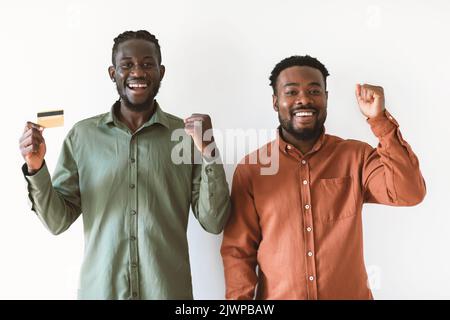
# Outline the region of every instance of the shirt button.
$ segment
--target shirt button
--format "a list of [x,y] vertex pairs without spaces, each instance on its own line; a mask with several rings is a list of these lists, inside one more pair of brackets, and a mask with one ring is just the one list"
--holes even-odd
[[310,231],[311,233],[312,229],[311,227],[307,227],[306,229],[309,233]]
[[131,241],[135,241],[136,239],[136,237],[132,236],[130,238]]
[[307,180],[303,180],[303,184],[306,185],[308,183]]
[[135,299],[137,296],[137,292],[133,292],[132,295]]
[[310,251],[306,254],[310,257],[314,256],[312,255],[314,254]]
[[314,279],[313,275],[312,277],[311,275],[309,278],[310,281],[313,281]]
[[310,207],[311,206],[307,204],[306,206],[305,204],[305,209],[309,209]]
[[130,214],[131,213],[133,215],[135,215],[137,212],[135,210],[131,210]]
[[130,159],[131,163],[135,163],[135,159],[133,158]]
[[132,268],[136,268],[137,266],[137,264],[136,263],[132,263],[131,266]]
[[306,160],[302,160],[301,162],[304,166],[306,164]]
[[134,184],[130,184],[130,188],[133,189],[135,188],[135,185]]

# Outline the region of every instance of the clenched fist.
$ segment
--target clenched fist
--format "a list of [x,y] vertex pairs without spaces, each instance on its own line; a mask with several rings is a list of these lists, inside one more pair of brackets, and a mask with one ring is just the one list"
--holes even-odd
[[212,153],[214,154],[209,154],[211,150],[208,150],[207,146],[214,141],[214,138],[211,131],[209,137],[205,134],[208,130],[212,130],[212,125],[210,116],[206,114],[198,114],[194,113],[189,117],[184,120],[186,133],[192,137],[195,145],[198,150],[206,157],[210,158],[215,156],[213,150]]
[[385,111],[385,102],[384,91],[382,87],[365,84],[362,85],[358,84],[356,86],[356,97],[361,111],[365,116],[369,118],[373,118]]
[[44,128],[36,124],[31,122],[27,122],[23,133],[19,141],[20,150],[23,157],[27,165],[29,175],[37,172],[43,165],[44,157],[46,153],[46,146],[45,141],[42,134]]

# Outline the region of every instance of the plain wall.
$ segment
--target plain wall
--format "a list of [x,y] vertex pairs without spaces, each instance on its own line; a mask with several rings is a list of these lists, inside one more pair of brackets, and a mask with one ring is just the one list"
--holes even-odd
[[[450,221],[448,205],[450,175],[448,167],[450,129],[449,123],[450,46],[448,40],[450,5],[449,1],[255,1],[73,1],[0,1],[1,71],[0,83],[2,118],[0,132],[2,138],[0,191],[2,208],[0,212],[0,299],[75,299],[84,245],[81,217],[68,231],[57,237],[50,234],[30,210],[25,183],[20,168],[23,163],[17,144],[26,120],[35,120],[36,113],[43,110],[62,108],[65,113],[65,127],[45,130],[48,151],[45,158],[52,172],[64,137],[74,123],[84,118],[106,112],[117,98],[117,93],[107,74],[114,37],[126,30],[146,29],[159,37],[166,74],[157,99],[165,111],[185,118],[194,112],[211,114],[215,129],[257,129],[274,130],[279,122],[273,109],[268,77],[275,64],[286,56],[309,54],[321,60],[329,70],[327,132],[346,138],[359,139],[376,146],[377,142],[355,102],[354,87],[357,82],[381,85],[385,90],[387,107],[400,124],[403,135],[417,154],[427,185],[427,195],[423,203],[415,207],[399,208],[368,204],[363,209],[366,263],[375,299],[449,299],[450,273]],[[223,267],[219,251],[222,237],[205,233],[191,214],[188,232],[195,299],[222,299],[224,295]],[[234,162],[225,167],[230,186]],[[236,161],[246,152],[237,150]]]

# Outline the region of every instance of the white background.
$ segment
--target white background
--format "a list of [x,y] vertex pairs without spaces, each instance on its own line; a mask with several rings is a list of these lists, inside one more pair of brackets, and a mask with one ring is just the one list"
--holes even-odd
[[[375,146],[377,142],[356,105],[353,86],[358,82],[381,85],[385,88],[387,107],[400,123],[403,135],[419,157],[428,192],[423,203],[410,209],[371,205],[364,208],[365,259],[376,299],[450,299],[450,237],[448,148],[449,124],[450,45],[448,40],[450,5],[449,1],[242,1],[69,1],[22,1],[1,1],[0,6],[1,75],[0,82],[2,119],[0,129],[2,141],[0,192],[0,299],[76,299],[78,274],[83,252],[83,239],[81,218],[64,234],[57,237],[51,235],[29,209],[25,185],[20,169],[22,162],[17,143],[26,120],[34,120],[38,111],[61,108],[65,111],[65,127],[45,131],[48,150],[46,158],[52,172],[65,134],[74,123],[84,118],[108,111],[118,95],[107,74],[114,37],[126,30],[147,29],[159,38],[166,71],[158,99],[165,111],[185,118],[193,112],[209,113],[217,129],[274,129],[279,122],[272,108],[268,77],[275,64],[283,58],[295,54],[309,54],[320,59],[330,71],[327,131],[345,138],[364,140]],[[194,219],[190,219],[189,239],[195,299],[222,299],[224,295],[223,267],[219,252],[221,237],[205,233]],[[229,183],[233,170],[232,165],[226,168]]]

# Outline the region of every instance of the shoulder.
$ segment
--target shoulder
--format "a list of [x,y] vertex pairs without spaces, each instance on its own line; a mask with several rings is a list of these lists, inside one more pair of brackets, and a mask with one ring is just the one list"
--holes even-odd
[[346,139],[336,136],[328,134],[326,134],[327,141],[327,145],[333,148],[334,149],[343,149],[347,151],[353,151],[358,152],[365,151],[368,149],[374,149],[367,143],[359,140],[351,139]]
[[184,120],[179,117],[176,116],[167,112],[161,110],[162,113],[166,118],[171,129],[175,129],[184,128]]
[[109,114],[109,112],[101,114],[92,117],[81,120],[75,123],[69,132],[68,131],[67,137],[71,139],[71,138],[82,135],[83,136],[88,135],[93,133],[93,131],[98,130],[99,126]]
[[237,166],[235,171],[235,175],[239,175],[244,176],[250,179],[254,174],[259,175],[262,167],[270,167],[273,161],[278,161],[279,153],[278,155],[279,149],[276,140],[274,140],[267,143],[261,147],[246,155],[240,160]]

